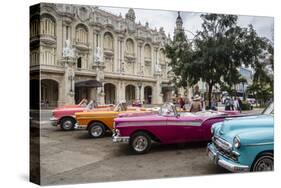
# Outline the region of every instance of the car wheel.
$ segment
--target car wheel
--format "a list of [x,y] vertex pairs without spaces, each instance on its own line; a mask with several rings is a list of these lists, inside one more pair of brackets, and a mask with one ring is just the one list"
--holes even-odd
[[259,155],[252,166],[251,172],[252,171],[270,171],[274,170],[274,163],[273,154],[271,153],[264,153],[260,155]]
[[130,146],[133,152],[137,154],[142,154],[146,153],[150,150],[151,146],[151,140],[150,136],[146,133],[142,132],[138,132],[134,134],[130,140]]
[[75,125],[75,120],[71,118],[63,118],[60,123],[61,129],[65,131],[73,130]]
[[88,133],[90,137],[95,138],[99,138],[104,136],[105,132],[105,127],[102,123],[96,122],[95,122],[91,124],[88,129]]

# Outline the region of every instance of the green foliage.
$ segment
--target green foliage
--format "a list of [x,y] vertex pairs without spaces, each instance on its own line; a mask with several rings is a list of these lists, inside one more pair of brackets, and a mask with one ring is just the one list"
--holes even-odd
[[246,101],[242,101],[242,106],[241,104],[242,111],[245,110],[252,110],[252,105],[250,103]]
[[[240,83],[241,79],[241,76],[237,69],[243,64],[247,66],[250,65],[255,68],[258,61],[262,58],[261,55],[263,51],[267,48],[267,43],[265,39],[259,37],[251,25],[247,28],[242,28],[237,25],[237,16],[218,14],[206,14],[200,16],[203,20],[202,31],[198,31],[195,38],[192,42],[188,42],[184,33],[185,32],[178,33],[170,44],[166,45],[165,50],[167,57],[171,59],[170,65],[176,76],[174,80],[177,86],[181,86],[186,87],[188,84],[193,85],[197,83],[200,79],[208,84],[208,99],[212,98],[211,95],[213,86],[217,84],[230,89],[235,84]],[[212,102],[209,99],[209,105]]]
[[254,94],[254,95],[256,99],[260,105],[260,106],[264,106],[266,102],[270,100],[273,96],[273,90],[272,90],[270,85],[268,84],[264,84],[256,82],[257,83],[253,82],[255,83],[250,86],[249,85],[247,90],[249,94],[250,93]]

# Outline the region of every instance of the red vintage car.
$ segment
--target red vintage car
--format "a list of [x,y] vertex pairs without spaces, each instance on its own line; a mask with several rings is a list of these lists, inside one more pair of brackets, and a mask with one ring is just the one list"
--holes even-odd
[[57,108],[52,111],[52,117],[50,118],[50,122],[51,120],[53,126],[57,126],[66,131],[71,130],[73,130],[76,122],[75,115],[76,112],[91,111],[95,111],[104,110],[102,111],[111,110],[113,106],[114,105],[102,105],[98,106],[92,105],[94,104],[90,102],[90,103],[86,105],[83,100],[78,104],[76,105],[68,105],[62,106]]

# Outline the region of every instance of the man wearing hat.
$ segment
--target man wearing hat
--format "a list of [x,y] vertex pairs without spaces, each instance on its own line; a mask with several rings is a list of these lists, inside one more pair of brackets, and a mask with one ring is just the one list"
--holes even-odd
[[193,99],[192,104],[191,102],[190,112],[195,112],[202,111],[201,97],[200,96],[196,94]]

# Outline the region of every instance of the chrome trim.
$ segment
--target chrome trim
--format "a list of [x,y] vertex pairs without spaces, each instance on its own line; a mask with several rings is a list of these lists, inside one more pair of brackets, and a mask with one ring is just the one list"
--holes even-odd
[[118,126],[201,126],[202,122],[196,121],[190,122],[192,121],[158,121],[152,122],[154,121],[147,122],[149,121],[144,121],[140,122],[122,122],[118,123]]
[[87,127],[87,125],[81,125],[77,122],[76,124],[75,122],[74,129],[86,129]]
[[233,164],[226,161],[222,159],[219,159],[218,161],[218,165],[232,172],[248,172],[249,170],[249,166],[237,164]]
[[121,136],[113,134],[112,137],[113,144],[114,143],[122,143],[120,142],[125,143],[129,143],[130,137],[128,136]]
[[58,121],[58,118],[54,117],[52,117],[48,120],[53,121]]
[[265,145],[274,144],[274,142],[264,142],[264,143],[250,144],[243,144],[243,146],[258,146]]
[[218,137],[214,136],[214,140],[213,138],[214,143],[224,150],[230,152],[232,151],[232,144],[231,144],[228,142]]
[[231,151],[232,153],[233,154],[238,157],[240,156],[240,153],[236,151]]
[[48,120],[51,121],[51,125],[54,126],[58,126],[58,119],[54,117],[52,117]]
[[[220,166],[232,172],[248,172],[250,169],[250,167],[246,165],[242,165],[237,163],[234,161],[230,162],[217,150],[213,144],[209,143],[207,147],[207,151],[209,156],[209,159],[215,163],[215,164]],[[211,152],[211,155],[209,155],[209,152]],[[211,157],[212,155],[212,159]]]

